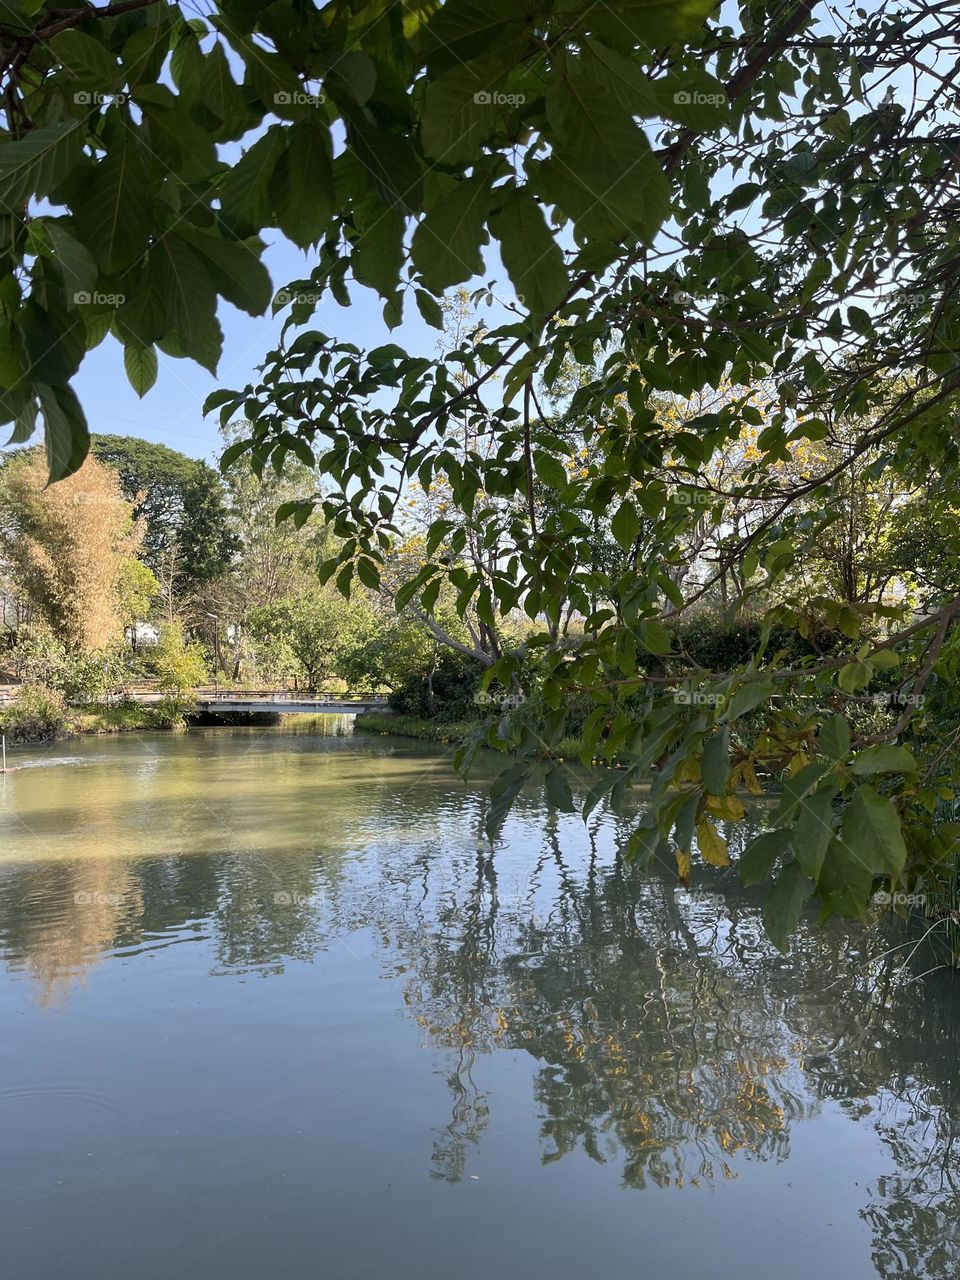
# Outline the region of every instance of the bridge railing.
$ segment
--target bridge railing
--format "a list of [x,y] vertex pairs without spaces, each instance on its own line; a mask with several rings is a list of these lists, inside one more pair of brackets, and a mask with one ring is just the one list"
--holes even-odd
[[320,705],[328,703],[344,704],[363,703],[386,703],[387,696],[380,693],[351,691],[344,693],[324,691],[320,692],[286,689],[226,689],[211,686],[195,688],[191,693],[200,701],[251,702],[255,701],[313,703]]
[[[192,688],[187,695],[200,703],[238,702],[315,704],[319,706],[326,704],[385,704],[388,696],[382,693],[350,691],[343,693],[324,691],[317,692],[287,688],[240,689],[211,684]],[[119,702],[125,698],[147,702],[159,700],[165,695],[155,685],[147,682],[138,682],[95,699],[80,700],[85,704],[92,702],[107,704]],[[7,689],[0,689],[0,703],[10,700]]]

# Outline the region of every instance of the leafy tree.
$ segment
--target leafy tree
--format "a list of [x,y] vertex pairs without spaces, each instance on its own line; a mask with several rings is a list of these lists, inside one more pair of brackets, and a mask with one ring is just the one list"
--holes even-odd
[[148,617],[159,590],[159,584],[152,570],[138,558],[128,556],[121,561],[117,585],[118,605],[122,620],[126,626],[135,627],[138,622]]
[[281,641],[298,664],[290,674],[296,675],[309,689],[316,689],[326,679],[340,674],[340,661],[343,654],[370,621],[369,609],[357,600],[349,603],[338,597],[315,591],[310,594],[279,601],[261,607],[251,615],[250,624],[253,640],[275,645]]
[[83,652],[67,647],[47,629],[25,626],[19,631],[8,657],[10,667],[23,684],[45,689],[52,694],[70,701],[96,699],[123,680],[123,656],[116,650]]
[[154,573],[163,577],[166,585],[165,593],[171,606],[227,573],[239,549],[238,540],[228,521],[224,485],[218,474],[208,465],[165,446],[132,437],[112,435],[94,435],[91,442],[91,453],[119,473],[124,498],[133,505],[136,517],[145,523],[141,558]]
[[[628,845],[638,859],[670,848],[686,881],[694,852],[717,866],[729,860],[714,820],[740,817],[737,786],[777,792],[772,832],[745,853],[742,874],[772,884],[766,925],[781,944],[811,896],[826,914],[863,914],[875,884],[914,881],[957,850],[952,818],[960,708],[949,700],[941,738],[915,713],[927,688],[952,687],[960,666],[957,595],[920,617],[855,592],[813,594],[796,569],[835,528],[850,469],[869,454],[915,489],[932,471],[956,488],[958,349],[954,63],[958,4],[891,0],[838,13],[820,0],[714,6],[713,0],[492,3],[456,0],[428,7],[219,3],[208,28],[172,4],[38,11],[9,21],[8,137],[0,144],[0,194],[9,224],[1,369],[6,417],[24,441],[42,413],[52,476],[71,473],[86,452],[86,427],[69,382],[87,347],[109,329],[124,343],[127,372],[141,391],[155,375],[155,348],[217,364],[216,295],[261,314],[270,302],[257,234],[272,226],[315,254],[309,275],[275,300],[291,314],[254,382],[210,398],[224,422],[245,423],[223,459],[281,471],[290,455],[326,478],[322,509],[339,542],[323,574],[374,591],[404,531],[399,513],[410,483],[448,485],[454,518],[433,518],[424,542],[425,563],[393,598],[428,615],[444,581],[485,630],[486,677],[508,687],[523,673],[534,696],[498,730],[519,755],[493,789],[491,836],[545,740],[559,740],[572,701],[588,696],[585,759],[602,744],[629,764],[607,787],[615,798],[656,766],[649,817]],[[306,325],[327,293],[346,304],[356,286],[377,289],[392,327],[411,298],[427,322],[442,326],[444,290],[490,272],[497,314],[435,360],[391,342],[365,351]],[[751,661],[720,673],[684,661],[663,621],[725,591],[731,611],[759,603],[767,626],[840,630],[845,652],[793,663],[764,644]],[[848,705],[896,666],[915,701],[877,737],[851,731]],[[831,418],[860,423],[844,457],[796,472],[794,448],[829,437]],[[662,420],[663,397],[688,402],[721,387],[772,388],[763,411],[744,392],[672,425]],[[538,629],[518,650],[498,643],[499,620],[521,607]],[[686,687],[641,671],[642,654],[679,659]],[[716,466],[753,429],[757,438],[726,484]],[[239,140],[251,143],[231,168],[216,149]],[[313,500],[299,498],[280,513],[304,523]],[[549,794],[567,808],[570,787],[554,773]],[[704,534],[703,501],[722,507]]]
[[158,685],[162,691],[181,696],[193,688],[204,683],[208,676],[207,663],[203,648],[197,641],[187,641],[181,623],[174,621],[163,626],[158,643],[150,658],[150,665],[155,675]]
[[[30,603],[35,614],[66,647],[88,652],[106,647],[122,640],[122,627],[137,600],[130,594],[131,578],[130,562],[142,538],[142,529],[133,519],[131,506],[123,499],[115,473],[91,457],[62,484],[47,487],[46,467],[38,450],[27,450],[7,460],[0,477],[0,535],[3,552],[20,592]],[[141,575],[136,589],[142,597],[146,584]]]

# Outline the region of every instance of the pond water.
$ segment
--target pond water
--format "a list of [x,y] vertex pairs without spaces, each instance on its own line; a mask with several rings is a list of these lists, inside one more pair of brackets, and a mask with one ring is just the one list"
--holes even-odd
[[156,1277],[472,1280],[609,1275],[676,1280],[947,1278],[959,1273],[960,987],[943,971],[921,977],[902,935],[809,923],[786,958],[762,940],[758,898],[739,889],[734,872],[713,872],[685,893],[668,870],[642,875],[615,856],[621,818],[556,816],[535,787],[522,796],[494,853],[481,838],[485,777],[464,784],[444,753],[396,738],[347,734],[331,717],[328,724],[91,739],[18,755],[0,785],[0,1271],[19,1280],[152,1280]]

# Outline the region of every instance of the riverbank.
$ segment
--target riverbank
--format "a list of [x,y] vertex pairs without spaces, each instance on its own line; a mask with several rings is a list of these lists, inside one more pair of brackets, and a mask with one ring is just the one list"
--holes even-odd
[[128,701],[111,704],[84,704],[66,707],[59,699],[36,694],[24,702],[18,701],[10,704],[0,712],[0,730],[11,744],[32,746],[89,735],[104,735],[138,731],[153,731],[182,728],[185,721],[184,709],[165,703],[149,705]]
[[157,708],[133,702],[125,702],[109,706],[93,705],[72,709],[66,728],[67,736],[108,734],[169,728],[169,717],[159,716]]
[[[446,745],[460,745],[477,722],[469,721],[444,722],[396,714],[386,714],[378,712],[367,712],[356,715],[355,726],[357,731],[405,737]],[[582,742],[578,739],[570,737],[562,739],[553,750],[544,746],[543,758],[568,759],[578,759],[582,750]],[[605,761],[595,760],[594,765],[607,766]]]

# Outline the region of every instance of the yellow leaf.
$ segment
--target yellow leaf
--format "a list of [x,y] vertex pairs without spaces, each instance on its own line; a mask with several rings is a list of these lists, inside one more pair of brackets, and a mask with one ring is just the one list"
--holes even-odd
[[689,885],[691,865],[691,853],[678,850],[676,852],[676,861],[679,878],[685,887]]
[[678,764],[674,774],[674,783],[695,782],[699,781],[701,776],[700,763],[695,758],[689,757]]
[[741,821],[745,815],[745,809],[741,801],[734,794],[726,797],[709,796],[707,800],[707,808],[712,815],[718,818],[729,821]]
[[743,769],[743,777],[746,788],[751,795],[764,795],[763,788],[759,781],[756,772],[752,763],[748,762],[744,762]]
[[707,863],[716,867],[725,867],[730,865],[726,842],[713,825],[707,818],[702,818],[697,825],[697,842],[701,853]]

